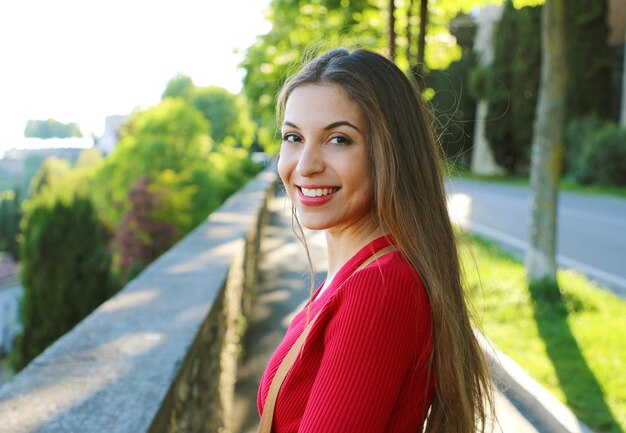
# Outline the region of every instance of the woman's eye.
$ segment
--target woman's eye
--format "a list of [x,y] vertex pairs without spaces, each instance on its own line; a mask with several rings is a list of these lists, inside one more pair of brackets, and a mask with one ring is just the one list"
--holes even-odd
[[295,142],[299,141],[299,137],[297,135],[293,134],[285,134],[284,136],[283,134],[282,141],[285,142]]
[[330,141],[331,144],[342,145],[348,145],[352,144],[352,140],[350,138],[340,135],[331,138]]

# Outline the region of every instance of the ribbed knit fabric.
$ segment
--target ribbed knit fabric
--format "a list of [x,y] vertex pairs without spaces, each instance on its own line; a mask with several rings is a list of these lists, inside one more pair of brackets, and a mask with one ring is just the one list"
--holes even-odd
[[[429,377],[427,366],[431,350],[431,314],[426,291],[422,281],[410,264],[397,252],[389,253],[362,269],[354,272],[374,252],[389,245],[386,237],[375,240],[362,249],[341,268],[330,285],[318,298],[316,293],[310,306],[310,318],[319,313],[299,356],[284,381],[277,400],[273,424],[273,433],[390,432],[420,432],[434,394],[435,382],[434,377]],[[274,353],[261,380],[258,396],[258,412],[262,413],[271,382],[281,362],[306,325],[308,316],[306,306],[292,321],[283,340]]]

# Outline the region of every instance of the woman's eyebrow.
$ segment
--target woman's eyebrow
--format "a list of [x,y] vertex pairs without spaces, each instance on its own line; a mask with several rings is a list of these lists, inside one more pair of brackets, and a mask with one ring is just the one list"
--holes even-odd
[[282,125],[283,127],[288,126],[297,129],[299,129],[299,127],[293,123],[289,121],[284,121]]
[[340,126],[346,126],[350,127],[354,129],[360,133],[361,132],[357,126],[348,121],[343,120],[341,121],[333,122],[325,127],[324,130],[328,130],[333,129]]
[[[360,133],[361,132],[359,128],[355,125],[348,121],[341,120],[343,121],[337,121],[330,124],[323,128],[324,130],[328,130],[336,128],[340,126],[346,126],[350,127],[354,129]],[[295,124],[289,121],[284,121],[282,125],[284,127],[286,126],[298,129],[300,128]]]

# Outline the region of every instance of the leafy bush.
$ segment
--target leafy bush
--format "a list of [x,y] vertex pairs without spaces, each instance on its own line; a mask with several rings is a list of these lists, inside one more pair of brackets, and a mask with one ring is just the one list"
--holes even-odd
[[576,118],[568,122],[565,132],[565,146],[564,165],[563,170],[565,174],[572,174],[577,171],[580,171],[581,155],[583,149],[594,133],[602,127],[603,121],[598,117],[594,115]]
[[603,127],[590,135],[589,140],[585,143],[580,156],[580,164],[574,174],[575,179],[582,183],[596,183],[617,186],[626,186],[626,130],[613,123],[607,122]]
[[5,251],[10,253],[13,258],[17,260],[19,251],[18,247],[17,238],[19,231],[19,223],[21,216],[20,203],[21,205],[19,190],[15,189],[0,192],[0,251]]
[[155,213],[163,204],[163,196],[151,188],[151,182],[148,177],[142,176],[137,180],[128,193],[128,199],[130,203],[130,208],[125,214],[116,233],[114,241],[114,248],[117,254],[117,267],[120,273],[122,283],[126,282],[137,274],[148,264],[173,245],[178,238],[179,233],[171,222],[164,221],[155,217]]
[[540,7],[526,7],[516,10],[511,1],[507,1],[500,21],[494,36],[494,60],[492,66],[474,71],[471,75],[473,92],[485,98],[488,102],[488,109],[485,133],[494,154],[496,161],[510,173],[515,173],[528,164],[532,139],[532,133],[538,92],[541,57],[540,40]]
[[435,112],[435,117],[439,120],[437,133],[446,158],[457,165],[469,166],[470,161],[476,102],[466,85],[469,80],[469,74],[475,62],[475,57],[472,51],[466,50],[459,61],[452,62],[446,70],[432,70],[425,83],[435,91],[430,103]]
[[609,117],[611,105],[611,57],[607,41],[609,0],[570,0],[565,11],[566,15],[566,48],[569,74],[567,94],[568,114],[569,118],[595,114],[604,119]]
[[110,259],[99,222],[89,199],[75,196],[68,202],[57,200],[38,200],[27,207],[22,229],[23,239],[21,246],[21,280],[24,290],[21,308],[22,333],[18,336],[12,360],[15,367],[21,368],[48,346],[70,329],[114,292],[114,285],[110,277]]

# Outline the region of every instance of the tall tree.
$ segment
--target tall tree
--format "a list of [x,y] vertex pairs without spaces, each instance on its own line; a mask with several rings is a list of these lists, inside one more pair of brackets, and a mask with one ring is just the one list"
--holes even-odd
[[[212,143],[208,134],[209,126],[202,113],[181,98],[166,98],[157,105],[135,115],[128,123],[117,146],[96,173],[96,182],[103,187],[95,196],[95,201],[108,227],[112,229],[118,224],[122,216],[129,208],[127,197],[128,192],[137,179],[143,175],[155,180],[162,171],[169,170],[188,178],[194,177],[195,171],[203,171],[209,177],[207,166]],[[211,192],[198,191],[196,195],[198,199]]]
[[[622,91],[621,106],[620,123],[622,127],[626,128],[626,36],[625,34],[624,50],[623,54],[624,58],[623,68],[622,73]],[[626,25],[625,27],[625,32],[626,34]]]
[[412,30],[413,20],[414,6],[415,0],[409,0],[407,5],[406,14],[406,30],[405,30],[407,42],[406,49],[406,58],[409,60],[413,58],[412,50],[413,38],[413,34]]
[[29,194],[33,196],[40,194],[47,189],[53,188],[70,172],[71,168],[67,161],[56,157],[47,157],[44,161],[30,183]]
[[18,337],[13,362],[16,367],[21,368],[50,344],[70,329],[114,292],[115,287],[110,277],[110,258],[99,222],[90,200],[86,198],[75,197],[67,203],[61,201],[39,200],[29,207],[23,220],[23,241],[21,245],[21,281],[24,288],[24,295],[21,302],[22,333]]
[[78,125],[78,124],[72,122],[67,124],[59,122],[53,119],[48,119],[46,120],[28,120],[27,124],[24,131],[24,136],[27,137],[47,139],[48,138],[59,138],[82,137],[82,134]]
[[19,226],[19,222],[21,218],[21,201],[19,188],[0,192],[0,251],[5,251],[10,253],[15,260],[18,260],[19,248],[18,242]]
[[141,176],[132,186],[128,194],[130,205],[129,211],[125,214],[117,231],[114,242],[114,248],[119,254],[119,267],[122,285],[140,272],[144,267],[173,245],[178,237],[176,229],[172,223],[155,218],[154,214],[163,203],[159,193],[150,189],[150,179],[146,176]]
[[396,9],[394,0],[389,0],[388,23],[388,55],[390,60],[395,61],[396,36],[395,25],[395,9]]
[[419,30],[417,48],[417,55],[416,72],[418,76],[423,76],[424,72],[425,60],[426,38],[427,27],[428,21],[428,0],[420,0],[420,22]]
[[266,150],[271,153],[276,152],[278,140],[272,140],[275,130],[274,108],[275,96],[285,79],[295,71],[303,60],[325,49],[341,46],[351,47],[357,45],[381,51],[387,47],[387,24],[383,18],[389,4],[387,0],[324,0],[313,2],[304,2],[296,0],[272,0],[269,5],[268,16],[273,28],[266,34],[258,37],[253,45],[248,48],[241,66],[246,72],[243,82],[243,89],[251,104],[252,114],[256,122],[264,129],[260,131]]
[[215,144],[222,144],[249,147],[254,139],[254,132],[255,127],[250,117],[248,108],[240,96],[231,93],[227,90],[221,87],[215,86],[196,88],[191,104],[201,112],[210,125],[210,134]]
[[542,13],[542,35],[541,40],[542,52],[541,73],[538,106],[536,112],[531,159],[531,196],[532,203],[531,212],[530,243],[526,258],[527,279],[531,285],[538,284],[557,289],[551,293],[558,295],[558,288],[556,280],[556,223],[558,186],[564,149],[563,140],[566,109],[568,73],[566,60],[565,19],[565,0],[546,0]]

